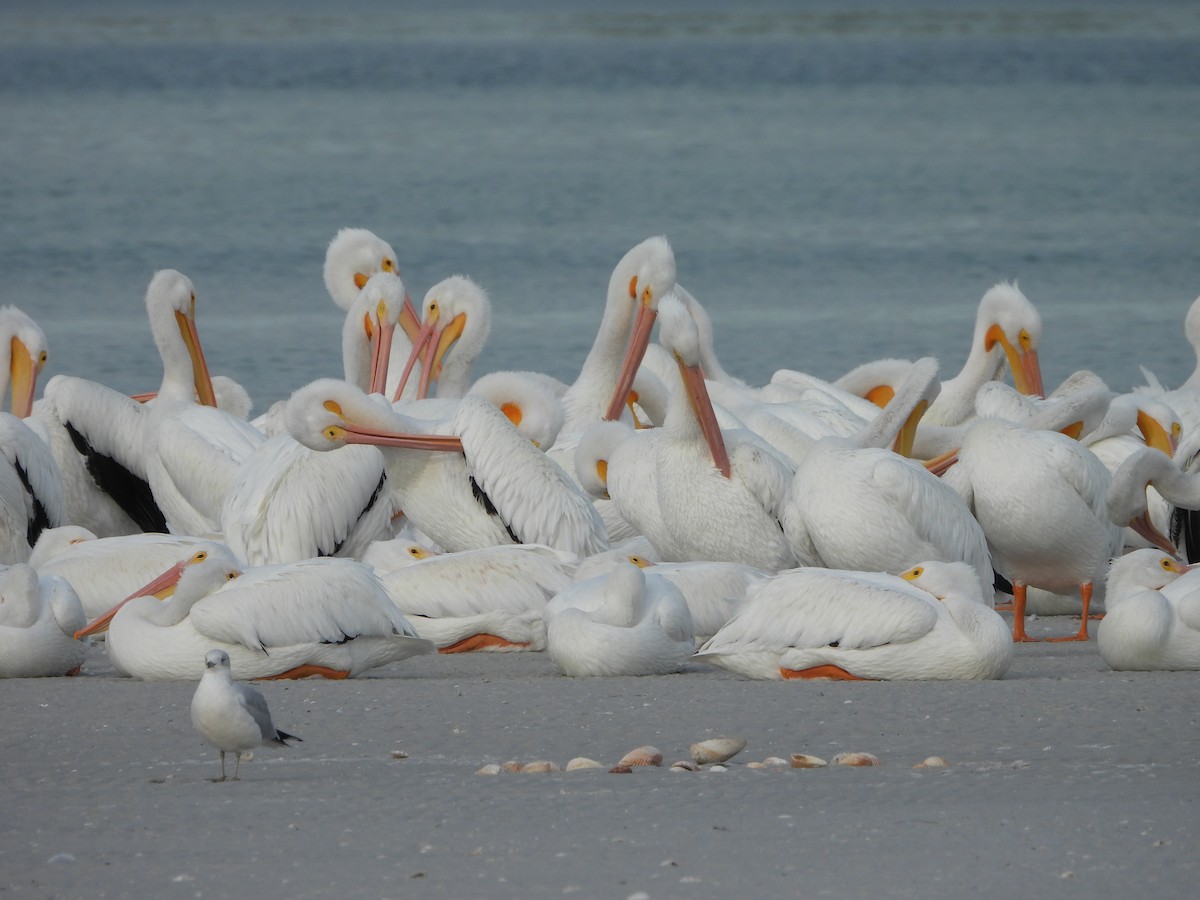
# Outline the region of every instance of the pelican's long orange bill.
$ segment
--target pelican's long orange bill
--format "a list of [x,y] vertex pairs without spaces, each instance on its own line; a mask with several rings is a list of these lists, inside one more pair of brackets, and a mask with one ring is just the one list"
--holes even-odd
[[25,344],[20,338],[14,336],[10,343],[11,412],[16,418],[25,419],[31,414],[36,390],[36,380],[42,368],[34,361]]
[[455,436],[403,433],[372,429],[356,425],[345,424],[341,426],[344,441],[349,444],[370,444],[375,446],[434,451],[446,451],[463,452],[462,440]]
[[442,362],[446,354],[460,337],[466,325],[467,317],[465,313],[459,313],[443,326],[436,329],[430,341],[431,352],[427,351],[427,355],[423,362],[423,368],[419,382],[418,397],[428,397],[429,385],[440,377]]
[[632,385],[645,354],[657,315],[657,310],[643,303],[639,308],[630,339],[610,404],[604,418],[611,421],[619,420],[625,407]]
[[386,383],[395,328],[393,324],[385,322],[379,322],[379,328],[372,341],[372,353],[370,379],[368,387],[368,393],[386,394]]
[[391,399],[393,403],[399,401],[416,362],[426,356],[426,347],[431,346],[435,325],[435,320],[428,323],[421,323],[414,333],[410,333],[408,328],[404,328],[405,332],[409,334],[412,347],[409,357],[402,372],[395,391]]
[[1129,522],[1129,527],[1136,533],[1162,550],[1172,555],[1178,555],[1178,548],[1167,536],[1162,534],[1151,521],[1149,512],[1146,511]]
[[681,361],[678,362],[685,389],[702,433],[707,444],[715,466],[725,478],[731,477],[731,466],[727,450],[719,424],[708,393],[703,372],[699,366],[687,366]]
[[114,617],[127,602],[138,597],[153,596],[164,598],[172,593],[181,577],[184,569],[184,562],[173,566],[144,586],[134,592],[92,622],[85,628],[74,633],[74,638],[79,639],[106,631]]
[[192,362],[194,386],[200,404],[213,407],[217,406],[214,388],[198,334],[194,314],[186,315],[177,311],[175,314],[180,331]]
[[924,462],[924,467],[936,476],[941,476],[954,465],[958,462],[959,447]]

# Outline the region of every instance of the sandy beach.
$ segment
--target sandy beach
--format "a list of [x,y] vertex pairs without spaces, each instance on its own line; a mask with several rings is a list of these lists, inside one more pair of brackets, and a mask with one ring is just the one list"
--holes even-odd
[[[195,683],[148,683],[117,677],[94,647],[81,677],[5,681],[0,895],[16,897],[646,897],[1189,897],[1197,872],[1195,673],[1117,673],[1107,670],[1092,643],[1023,644],[1003,681],[976,683],[751,682],[700,664],[677,676],[572,680],[558,674],[546,653],[466,654],[411,659],[351,681],[260,682],[278,726],[305,739],[292,750],[260,748],[241,768],[241,781],[217,783],[218,755],[192,730],[188,710]],[[618,775],[602,770],[476,775],[485,763],[590,757],[610,765],[632,748],[649,743],[662,751],[666,765]],[[883,762],[878,768],[748,769],[745,763],[804,751],[829,760],[841,751],[870,751]],[[722,771],[672,772],[693,742],[717,736],[742,737],[748,744]],[[1033,634],[1067,634],[1070,619],[1039,619]],[[931,754],[946,758],[948,769],[913,769]]]

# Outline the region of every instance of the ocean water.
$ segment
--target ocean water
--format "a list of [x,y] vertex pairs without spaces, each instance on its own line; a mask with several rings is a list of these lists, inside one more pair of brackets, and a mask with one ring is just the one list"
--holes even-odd
[[624,3],[518,2],[502,12],[485,3],[447,0],[435,11],[399,3],[94,3],[10,0],[0,8],[0,300],[36,317],[50,338],[50,367],[133,391],[153,388],[161,375],[141,304],[152,272],[171,266],[197,283],[199,325],[213,371],[240,379],[261,409],[313,378],[340,374],[340,318],[320,280],[324,248],[340,226],[366,226],[392,242],[413,298],[450,273],[470,274],[491,293],[496,321],[478,370],[533,367],[570,380],[591,344],[612,266],[626,249],[650,234],[666,234],[676,252],[679,278],[713,314],[718,355],[731,372],[759,384],[782,366],[830,377],[878,356],[937,355],[950,376],[965,359],[979,297],[996,281],[1016,278],[1046,323],[1041,355],[1048,388],[1079,367],[1093,369],[1119,391],[1141,382],[1143,364],[1171,385],[1190,375],[1196,358],[1182,331],[1183,316],[1200,291],[1200,8],[1195,2],[972,2]]

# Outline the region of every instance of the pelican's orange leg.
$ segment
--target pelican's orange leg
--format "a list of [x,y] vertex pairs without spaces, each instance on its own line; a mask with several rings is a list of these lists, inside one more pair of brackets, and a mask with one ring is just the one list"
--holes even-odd
[[794,670],[781,667],[779,671],[783,679],[787,680],[798,679],[813,679],[826,678],[834,680],[873,680],[859,677],[836,665],[830,664],[825,664],[801,670]]
[[1054,642],[1073,641],[1085,641],[1089,639],[1088,628],[1089,610],[1093,589],[1092,582],[1085,582],[1080,585],[1080,591],[1082,602],[1081,622],[1078,632],[1073,635],[1061,637],[1050,638],[1049,640]]
[[1039,639],[1028,636],[1025,630],[1024,624],[1026,603],[1026,585],[1022,582],[1013,582],[1013,611],[1014,615],[1013,630],[1013,642],[1031,642]]

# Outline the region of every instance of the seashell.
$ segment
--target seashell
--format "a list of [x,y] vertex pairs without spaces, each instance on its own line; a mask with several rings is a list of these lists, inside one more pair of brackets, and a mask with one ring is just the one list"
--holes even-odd
[[498,775],[503,771],[501,766],[499,764],[491,763],[492,764],[487,764],[477,770],[475,774],[482,775]]
[[404,759],[408,758],[408,753],[404,751],[400,750],[393,750],[390,754],[390,758],[395,760]]
[[710,765],[705,771],[714,772],[723,772],[728,771],[728,767],[719,763]]
[[521,764],[515,760],[509,760],[502,764],[501,765],[501,771],[513,773],[521,771]]
[[942,757],[938,756],[930,756],[912,768],[917,769],[948,768],[950,763]]
[[521,772],[540,773],[561,771],[559,766],[552,761],[542,760],[538,760],[523,764],[520,769]]
[[632,773],[633,769],[630,765],[619,764],[610,768],[608,771],[613,774],[625,774]]
[[697,764],[689,760],[682,760],[674,763],[670,766],[671,771],[682,771],[695,772],[699,770],[699,768]]
[[646,745],[636,748],[628,752],[618,761],[617,766],[661,766],[663,758],[662,754],[656,747]]
[[790,762],[791,767],[804,769],[824,767],[828,765],[827,761],[819,757],[806,754],[795,753],[791,755]]
[[565,767],[565,771],[571,771],[604,768],[603,764],[593,759],[582,757],[575,757],[568,762]]
[[690,752],[693,760],[699,764],[725,762],[741,751],[746,745],[745,740],[730,738],[717,738],[703,741],[691,745]]
[[881,765],[879,758],[870,753],[860,752],[845,752],[835,755],[831,764],[838,765],[864,767]]
[[764,763],[756,761],[748,762],[745,767],[749,769],[766,769],[767,767]]
[[762,762],[761,765],[765,767],[788,767],[792,764],[789,760],[774,756],[765,758]]

